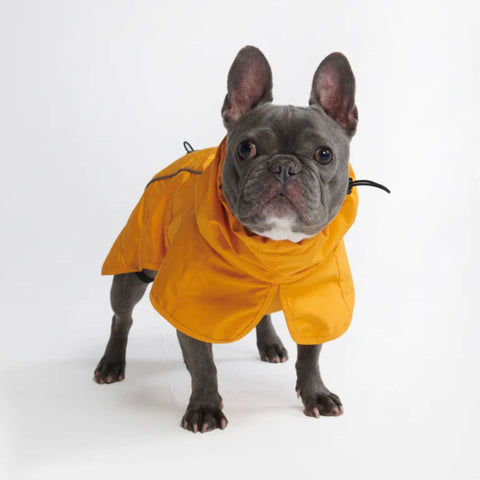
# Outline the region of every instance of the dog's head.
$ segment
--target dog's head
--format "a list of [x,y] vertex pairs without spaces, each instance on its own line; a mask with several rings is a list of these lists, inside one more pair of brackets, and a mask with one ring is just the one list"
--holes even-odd
[[222,186],[226,200],[232,212],[249,231],[277,240],[287,239],[296,242],[319,233],[337,214],[344,200],[348,187],[349,143],[356,130],[358,117],[355,102],[355,79],[347,59],[340,53],[332,53],[321,62],[314,75],[308,107],[272,105],[272,76],[270,66],[261,51],[254,47],[248,46],[239,51],[230,69],[228,77],[228,90],[222,110],[222,115],[227,131],[227,151],[222,173]]

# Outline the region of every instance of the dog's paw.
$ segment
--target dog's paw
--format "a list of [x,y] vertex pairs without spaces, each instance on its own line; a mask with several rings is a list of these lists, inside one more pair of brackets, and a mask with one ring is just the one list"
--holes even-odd
[[285,363],[288,359],[288,353],[279,338],[278,341],[268,344],[259,344],[258,348],[261,360],[266,362],[273,363]]
[[120,360],[110,360],[104,357],[100,361],[94,372],[94,381],[100,384],[109,384],[120,381],[124,380],[125,376],[125,367],[126,363],[124,359]]
[[312,394],[303,395],[301,391],[297,390],[297,394],[301,397],[304,405],[304,415],[310,416],[318,418],[321,416],[341,416],[344,412],[343,406],[339,397],[335,394],[327,390]]
[[204,406],[196,406],[194,407],[188,406],[180,425],[185,429],[195,433],[199,432],[204,433],[217,429],[217,428],[222,430],[226,428],[228,421],[220,407]]

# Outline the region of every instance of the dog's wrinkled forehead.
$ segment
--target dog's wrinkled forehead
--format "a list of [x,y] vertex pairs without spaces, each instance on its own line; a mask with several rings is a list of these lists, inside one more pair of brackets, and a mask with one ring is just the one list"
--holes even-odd
[[300,154],[307,150],[310,154],[312,146],[322,145],[337,149],[343,145],[348,150],[349,138],[341,127],[326,114],[323,109],[316,107],[279,106],[268,102],[250,111],[239,119],[231,128],[229,132],[229,150],[234,149],[237,144],[245,140],[250,140],[263,145],[272,153]]

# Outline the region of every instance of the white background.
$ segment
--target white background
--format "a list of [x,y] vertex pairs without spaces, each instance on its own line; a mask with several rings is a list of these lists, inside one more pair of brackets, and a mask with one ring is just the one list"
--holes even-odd
[[[0,75],[1,245],[0,476],[7,479],[198,478],[480,479],[480,434],[479,339],[479,296],[480,110],[479,7],[476,1],[240,1],[50,1],[0,0]],[[105,256],[151,176],[183,153],[182,140],[187,139],[197,148],[218,145],[224,134],[219,112],[225,93],[227,71],[237,51],[247,43],[260,47],[270,61],[274,76],[274,97],[278,104],[306,105],[314,70],[327,53],[338,50],[347,54],[356,76],[360,124],[352,145],[352,161],[358,177],[380,181],[393,189],[390,197],[377,189],[362,188],[358,218],[346,241],[358,295],[353,324],[346,335],[325,346],[321,362],[325,382],[345,403],[343,418],[306,418],[294,392],[295,348],[279,314],[275,321],[291,355],[285,365],[266,365],[257,358],[254,334],[236,343],[215,347],[221,392],[230,424],[226,430],[196,436],[178,427],[189,396],[189,381],[172,328],[156,314],[147,299],[137,308],[129,345],[126,382],[99,387],[90,379],[107,340],[111,315],[108,298],[110,279],[98,275]]]

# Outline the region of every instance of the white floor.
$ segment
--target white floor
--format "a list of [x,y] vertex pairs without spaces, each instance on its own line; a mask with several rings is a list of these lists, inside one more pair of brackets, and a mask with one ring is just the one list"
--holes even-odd
[[[478,363],[478,354],[454,352],[453,360],[447,350],[423,351],[415,342],[404,350],[393,341],[394,333],[382,332],[382,341],[359,334],[359,318],[346,336],[325,346],[322,364],[325,381],[343,400],[346,412],[342,417],[314,419],[303,415],[300,401],[296,397],[294,367],[295,347],[289,339],[280,315],[275,319],[292,356],[286,364],[265,364],[257,358],[254,334],[235,344],[215,346],[221,391],[229,424],[227,430],[195,435],[178,426],[189,396],[189,378],[182,362],[173,329],[159,319],[146,302],[138,309],[136,322],[131,334],[126,381],[117,384],[99,386],[90,379],[106,339],[108,318],[94,326],[92,321],[63,344],[52,334],[50,358],[2,365],[2,393],[4,472],[7,479],[154,478],[293,478],[300,475],[337,479],[363,478],[374,479],[480,479],[480,467],[477,455],[480,426],[478,378],[469,367],[470,360]],[[67,356],[66,351],[75,341],[76,345]]]

